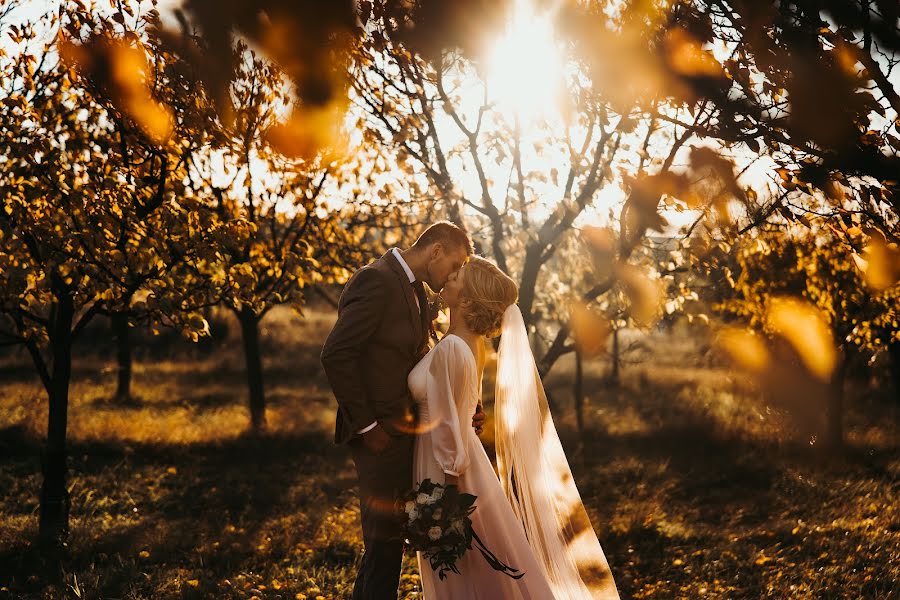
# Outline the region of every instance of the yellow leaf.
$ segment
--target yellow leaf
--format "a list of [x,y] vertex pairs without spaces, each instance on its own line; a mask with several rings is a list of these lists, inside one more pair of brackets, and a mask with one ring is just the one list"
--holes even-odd
[[583,303],[577,301],[571,305],[571,324],[574,339],[581,353],[586,357],[595,356],[604,350],[606,341],[610,332],[610,327],[607,320]]
[[828,381],[837,363],[837,353],[830,329],[820,310],[805,301],[788,297],[778,297],[771,301],[767,317],[769,326],[784,337],[794,348],[809,371],[822,380]]
[[625,264],[616,266],[615,272],[630,300],[630,314],[639,324],[648,325],[656,318],[661,306],[663,298],[662,289],[658,280],[654,280],[634,265]]
[[731,327],[725,327],[718,336],[718,344],[740,367],[756,372],[762,372],[769,364],[769,352],[760,338],[748,330]]
[[711,52],[704,50],[700,41],[694,38],[682,28],[672,28],[666,34],[664,42],[673,68],[680,74],[693,76],[700,75],[712,77],[723,77],[723,71],[721,66],[714,57]]
[[872,237],[864,252],[865,258],[853,255],[856,265],[863,274],[865,281],[869,287],[876,291],[882,291],[888,289],[900,280],[900,252],[895,244],[889,244],[879,237]]

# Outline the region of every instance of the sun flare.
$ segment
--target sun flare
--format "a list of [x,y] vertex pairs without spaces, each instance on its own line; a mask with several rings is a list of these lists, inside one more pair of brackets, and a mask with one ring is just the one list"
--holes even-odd
[[492,48],[488,58],[488,93],[501,111],[509,111],[522,122],[530,122],[546,116],[555,111],[561,84],[563,61],[559,45],[554,35],[551,14],[546,13],[538,14],[529,0],[517,0],[512,17],[504,33]]

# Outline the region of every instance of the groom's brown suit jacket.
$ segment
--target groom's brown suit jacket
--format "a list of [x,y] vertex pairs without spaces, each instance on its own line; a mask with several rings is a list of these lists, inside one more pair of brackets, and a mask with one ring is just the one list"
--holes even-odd
[[338,318],[323,347],[321,361],[338,403],[335,437],[335,443],[344,444],[359,431],[377,420],[392,436],[411,432],[415,424],[414,404],[407,386],[407,375],[427,350],[431,322],[426,303],[420,313],[416,300],[417,292],[396,257],[389,251],[380,258],[357,271],[346,284],[339,301]]

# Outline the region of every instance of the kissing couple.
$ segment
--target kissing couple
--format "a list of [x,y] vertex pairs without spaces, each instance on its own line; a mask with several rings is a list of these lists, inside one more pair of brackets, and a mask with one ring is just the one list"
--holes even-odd
[[[468,234],[450,222],[437,222],[426,228],[408,250],[394,248],[353,275],[341,294],[336,322],[323,347],[321,360],[338,404],[335,441],[350,447],[358,476],[364,552],[354,586],[353,600],[396,600],[403,550],[402,530],[406,515],[396,509],[397,500],[426,479],[478,497],[470,525],[490,545],[497,558],[525,573],[519,578],[505,577],[472,552],[466,552],[456,564],[459,572],[440,579],[418,552],[422,589],[425,600],[476,599],[618,599],[617,590],[605,557],[583,505],[549,411],[519,308],[517,284],[491,261],[474,255]],[[495,400],[496,472],[478,436],[485,422],[481,399],[486,340],[499,336]],[[425,285],[439,294],[451,313],[448,332],[438,342]]]

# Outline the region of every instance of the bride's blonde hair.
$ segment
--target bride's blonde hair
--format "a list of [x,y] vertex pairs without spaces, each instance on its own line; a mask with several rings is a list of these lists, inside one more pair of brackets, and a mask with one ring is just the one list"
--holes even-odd
[[485,258],[475,256],[471,258],[466,265],[461,297],[469,302],[464,318],[468,327],[475,333],[489,337],[496,337],[500,332],[504,313],[509,306],[516,302],[518,295],[518,289],[516,283],[493,263]]

